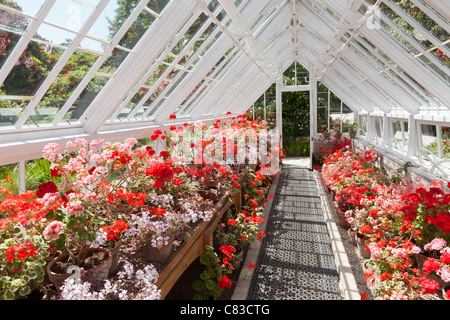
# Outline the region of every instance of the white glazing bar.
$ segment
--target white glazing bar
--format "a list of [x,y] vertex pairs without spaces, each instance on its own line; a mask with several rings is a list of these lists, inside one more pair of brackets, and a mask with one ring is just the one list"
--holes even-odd
[[217,82],[220,80],[216,80],[216,76],[222,68],[226,65],[227,65],[230,60],[238,50],[236,46],[229,54],[220,64],[216,66],[215,70],[214,70],[207,79],[205,76],[206,81],[202,83],[202,84],[195,92],[185,103],[178,111],[178,114],[183,114],[188,107],[196,100],[197,100],[204,90],[206,86],[210,86],[213,82]]
[[26,192],[26,172],[25,161],[20,161],[18,164],[19,185],[19,194],[22,194]]
[[161,19],[156,21],[144,34],[136,45],[136,54],[132,56],[127,57],[116,74],[116,77],[108,82],[103,90],[99,93],[83,115],[83,122],[85,130],[89,133],[94,133],[98,132],[109,118],[115,109],[133,88],[135,84],[139,81],[161,52],[162,52],[172,39],[183,26],[185,21],[195,12],[196,6],[194,2],[188,1],[172,2],[170,6],[166,7],[168,10],[163,13]]
[[426,0],[426,4],[430,6],[431,7],[445,19],[448,21],[450,21],[450,2],[447,0]]
[[[424,88],[420,87],[417,83],[411,80],[410,77],[406,76],[404,71],[398,66],[392,62],[393,61],[388,60],[377,51],[373,49],[372,45],[366,45],[366,41],[362,42],[358,41],[358,43],[364,47],[365,49],[369,51],[374,55],[381,61],[384,63],[386,72],[388,69],[395,73],[398,77],[402,79],[418,92],[427,102],[429,104],[433,106],[437,107],[437,103],[424,92]],[[396,69],[402,70],[400,71]]]
[[444,53],[448,56],[450,56],[450,50],[443,46],[441,44],[433,35],[420,24],[413,19],[412,17],[407,14],[400,8],[392,3],[391,2],[390,0],[387,0],[383,2],[394,11],[411,26],[416,30],[418,31],[424,36],[432,43]]
[[[443,82],[442,84],[436,81],[436,76],[428,69],[411,58],[409,54],[389,35],[385,34],[384,30],[370,29],[365,25],[360,31],[360,34],[368,39],[371,43],[382,51],[389,55],[389,59],[395,63],[425,88],[441,101],[450,101],[449,91],[447,86]],[[339,7],[333,2],[329,4],[333,11],[339,12]]]
[[450,26],[448,22],[444,22],[441,17],[436,14],[433,10],[431,10],[426,6],[419,0],[410,0],[411,2],[423,12],[448,33],[450,33]]
[[[186,45],[184,49],[180,52],[179,57],[177,61],[181,60],[188,51],[193,47],[196,42],[203,34],[206,29],[213,23],[211,19],[207,19],[202,26],[190,40]],[[183,66],[186,70],[195,60],[200,54],[207,45],[213,40],[215,36],[220,30],[216,27],[215,29],[195,52],[189,59],[188,63]],[[159,94],[156,100],[151,103],[157,105],[158,103],[166,94],[182,75],[183,71],[181,71],[173,78],[171,83]],[[146,118],[148,115],[155,107],[147,109],[141,116],[141,118]],[[130,119],[139,108],[135,108],[136,111],[127,118]],[[164,102],[158,109],[161,110],[164,106]],[[221,11],[217,10],[214,14],[218,14]],[[158,113],[158,110],[155,110],[156,114]],[[156,119],[157,122],[162,119]],[[171,68],[169,68],[165,71],[167,71]]]
[[25,33],[21,38],[5,62],[1,69],[0,76],[0,84],[2,84],[11,71],[15,65],[19,58],[26,48],[28,44],[41,25],[43,21],[49,12],[52,8],[56,0],[47,0],[44,4],[40,9],[36,17],[36,19],[31,22]]
[[[407,39],[409,44],[413,46],[416,50],[421,52],[412,58],[416,59],[422,55],[426,57],[437,67],[448,76],[450,76],[450,72],[449,68],[445,66],[438,62],[435,56],[431,53],[430,54],[430,50],[425,50],[415,39],[410,37],[405,31],[400,28],[394,23],[387,18],[386,19],[385,23],[390,27],[394,29],[397,33],[401,34],[403,38]],[[423,62],[418,61],[418,62],[423,64]]]
[[100,3],[83,26],[79,34],[75,38],[68,48],[60,58],[50,73],[46,78],[44,82],[40,85],[39,89],[35,96],[35,99],[31,102],[27,106],[15,124],[18,129],[23,126],[28,118],[32,113],[47,91],[73,54],[77,49],[84,37],[96,21],[107,5],[110,0],[102,0]]
[[[200,9],[193,14],[183,27],[174,38],[171,43],[160,55],[158,59],[151,67],[138,83],[133,90],[116,110],[112,115],[110,119],[115,120],[121,112],[127,105],[153,73],[160,64],[158,60],[163,61],[166,56],[171,52],[174,47],[184,35],[199,16],[201,13]],[[134,107],[134,113],[138,111],[154,91],[167,76],[172,68],[167,68],[163,74],[159,76],[158,81],[152,86],[153,90],[149,90],[141,99],[139,103]],[[180,54],[178,59],[173,62],[171,66],[176,64],[180,60],[182,55]]]
[[63,106],[58,114],[55,118],[52,123],[56,126],[60,122],[82,92],[96,74],[111,53],[134,22],[147,4],[151,0],[142,0],[136,7],[132,14],[130,15],[117,33],[114,38],[105,50],[102,57],[99,58],[94,64],[89,71],[80,82],[77,87]]

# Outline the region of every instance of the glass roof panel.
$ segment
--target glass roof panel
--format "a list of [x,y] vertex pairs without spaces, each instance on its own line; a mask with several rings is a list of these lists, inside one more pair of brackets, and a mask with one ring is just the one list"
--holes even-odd
[[76,100],[76,102],[72,105],[67,113],[64,117],[63,122],[78,123],[84,113],[91,103],[99,93],[105,86],[111,78],[106,76],[100,75],[96,75],[90,80],[88,84],[81,93]]
[[76,88],[79,83],[91,68],[98,58],[98,56],[81,51],[76,51],[71,57],[59,74],[34,111],[34,114],[29,117],[26,124],[34,124],[51,123],[55,118],[61,108]]
[[[156,19],[156,17],[146,11],[142,11],[134,23],[133,23],[124,36],[119,42],[120,47],[121,46],[129,49],[133,49],[134,47],[143,35],[146,32]],[[132,13],[133,8],[132,7],[131,11],[127,12],[127,16]]]
[[4,0],[0,2],[0,6],[5,6],[16,10],[32,17],[35,17],[45,1],[46,0]]
[[19,41],[22,35],[28,27],[31,21],[30,19],[0,9],[0,67],[2,67],[4,63],[7,59],[14,48]]
[[[87,20],[100,2],[100,0],[76,0],[78,1],[70,0],[57,0],[50,11],[46,17],[44,21],[55,25],[69,29],[75,32],[79,32],[82,27]],[[54,32],[59,32],[55,30]]]

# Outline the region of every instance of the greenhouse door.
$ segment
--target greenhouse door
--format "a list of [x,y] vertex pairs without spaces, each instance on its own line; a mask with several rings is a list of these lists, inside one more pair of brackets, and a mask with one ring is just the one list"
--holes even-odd
[[314,91],[311,85],[284,86],[277,83],[277,97],[276,101],[277,127],[282,138],[282,146],[287,157],[310,157],[310,162],[309,166],[312,170],[312,153],[311,136],[313,138],[315,113],[315,94],[311,91]]

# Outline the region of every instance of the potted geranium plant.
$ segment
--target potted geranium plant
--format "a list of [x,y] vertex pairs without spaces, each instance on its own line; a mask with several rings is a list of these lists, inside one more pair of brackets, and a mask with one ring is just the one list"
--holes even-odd
[[348,133],[350,138],[354,139],[356,136],[357,130],[356,132],[357,124],[354,120],[348,119],[346,119],[344,124],[346,129],[348,129]]
[[104,223],[89,210],[88,202],[93,200],[86,199],[86,195],[79,193],[70,193],[69,199],[65,205],[58,209],[56,214],[48,216],[54,220],[52,223],[59,223],[58,228],[58,232],[54,232],[55,236],[50,238],[49,242],[54,249],[58,250],[58,254],[50,262],[47,266],[47,272],[50,279],[58,289],[72,274],[69,270],[74,266],[73,268],[79,276],[81,280],[102,280],[107,277],[112,263],[112,256],[110,250],[96,243],[96,236]]
[[29,226],[25,227],[18,221],[8,219],[0,221],[0,300],[12,300],[29,295],[34,289],[38,289],[39,284],[44,281],[45,269],[49,256],[48,245],[42,235]]

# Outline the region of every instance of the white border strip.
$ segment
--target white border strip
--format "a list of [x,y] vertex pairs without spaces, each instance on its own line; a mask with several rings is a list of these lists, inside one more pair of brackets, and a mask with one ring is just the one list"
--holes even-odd
[[327,198],[327,191],[324,186],[320,175],[317,171],[314,171],[314,175],[318,191],[322,206],[322,210],[327,227],[330,239],[330,241],[339,278],[339,285],[342,296],[344,300],[360,300],[361,298],[359,290],[344,246],[338,228],[339,228],[335,221],[333,210],[330,203]]

